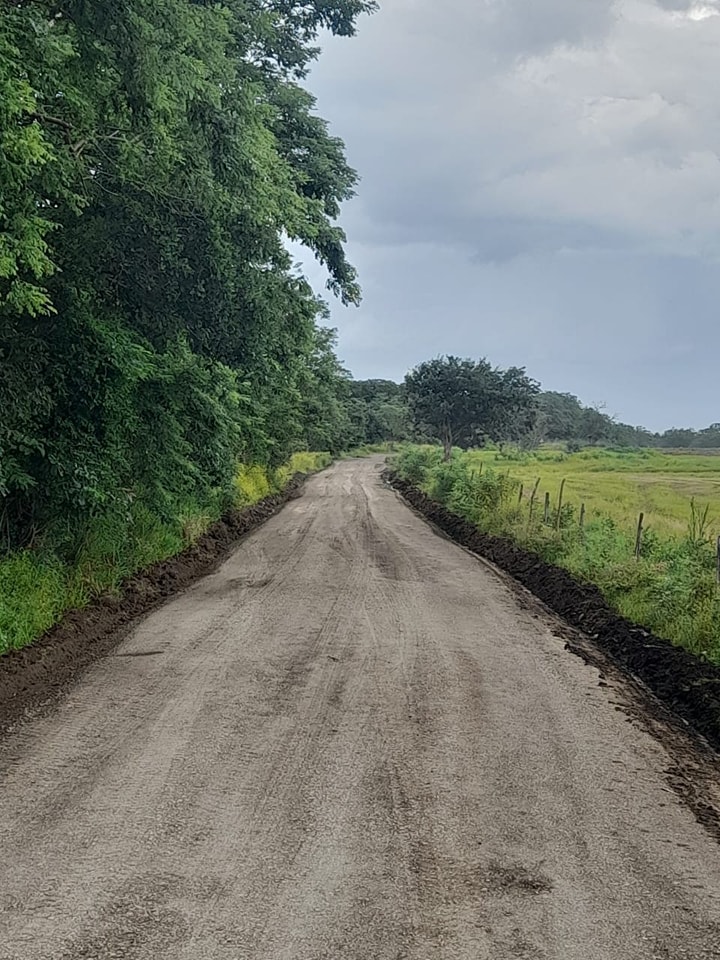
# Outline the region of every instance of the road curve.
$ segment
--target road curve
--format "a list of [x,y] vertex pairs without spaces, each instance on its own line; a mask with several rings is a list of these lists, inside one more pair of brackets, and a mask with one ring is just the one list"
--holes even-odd
[[114,653],[90,669],[50,714],[27,722],[0,742],[0,959],[5,960],[647,960],[720,959],[720,849],[667,784],[666,748],[616,705],[632,693],[599,684],[598,671],[565,650],[554,620],[483,564],[435,533],[381,483],[378,460],[342,462],[309,482],[305,493],[246,540],[220,570],[143,620]]

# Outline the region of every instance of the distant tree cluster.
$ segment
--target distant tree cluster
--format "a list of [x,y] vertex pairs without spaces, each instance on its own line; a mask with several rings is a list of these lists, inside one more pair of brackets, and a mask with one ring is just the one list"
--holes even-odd
[[697,431],[689,428],[685,429],[670,429],[659,435],[653,435],[653,445],[667,448],[720,449],[720,423],[713,423],[707,428]]
[[375,444],[411,439],[414,435],[412,422],[404,388],[393,381],[380,379],[371,379],[351,382],[350,389],[349,414],[358,443]]
[[672,428],[660,433],[654,433],[641,426],[633,426],[620,422],[598,408],[584,406],[573,394],[548,391],[540,394],[535,425],[532,432],[533,439],[539,442],[548,441],[563,441],[585,445],[601,444],[631,447],[650,447],[684,449],[720,448],[720,422],[701,430]]
[[592,445],[603,443],[625,443],[629,445],[638,445],[641,436],[635,436],[638,430],[644,435],[642,428],[635,428],[617,424],[613,418],[597,407],[585,406],[572,394],[549,391],[540,394],[536,414],[536,418],[529,439],[533,445],[548,441],[565,441],[571,444]]
[[350,417],[357,442],[376,443],[397,440],[427,440],[442,443],[447,457],[454,446],[466,448],[480,446],[487,442],[514,442],[531,449],[547,442],[565,442],[571,450],[590,445],[699,449],[720,448],[720,424],[713,424],[704,430],[672,429],[660,433],[619,422],[600,407],[583,405],[577,397],[569,393],[541,390],[539,384],[528,376],[523,368],[513,367],[506,370],[494,367],[484,358],[477,360],[446,356],[424,362],[408,373],[403,384],[385,380],[356,381],[350,384]]

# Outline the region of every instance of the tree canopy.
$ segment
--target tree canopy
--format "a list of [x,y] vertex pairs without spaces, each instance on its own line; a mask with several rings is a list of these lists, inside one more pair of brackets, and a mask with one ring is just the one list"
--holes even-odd
[[[345,237],[337,221],[342,202],[352,195],[357,178],[302,82],[315,55],[319,30],[351,36],[358,16],[375,8],[373,0],[227,0],[222,5],[180,0],[130,0],[117,4],[72,0],[21,0],[4,8],[0,28],[0,523],[5,544],[22,543],[59,518],[82,518],[144,498],[159,511],[179,496],[203,496],[226,486],[239,455],[275,464],[309,441],[337,448],[343,419],[330,399],[347,393],[346,376],[334,362],[332,334],[320,332],[325,308],[292,264],[285,238],[303,243],[327,269],[328,289],[348,304],[360,301],[357,276],[344,251]],[[311,409],[307,397],[322,390],[329,404]]]
[[393,381],[380,379],[373,379],[351,382],[350,410],[356,432],[362,443],[375,444],[411,439],[413,435],[411,420],[403,387]]
[[539,386],[525,374],[523,369],[515,367],[505,370],[495,368],[485,359],[475,360],[446,356],[423,362],[405,377],[405,389],[411,414],[418,429],[442,443],[448,459],[454,444],[466,447],[482,444],[485,437],[493,440],[519,438],[532,427]]

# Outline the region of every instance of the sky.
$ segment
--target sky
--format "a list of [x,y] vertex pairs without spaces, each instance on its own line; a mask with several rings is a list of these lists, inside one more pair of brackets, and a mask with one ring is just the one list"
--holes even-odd
[[[385,0],[377,14],[361,20],[356,38],[323,38],[323,52],[307,82],[334,134],[345,140],[350,163],[361,175],[356,197],[344,206],[341,223],[348,235],[348,257],[359,271],[365,299],[359,308],[332,304],[332,325],[339,329],[339,355],[355,377],[400,379],[416,364],[437,355],[484,356],[498,366],[520,365],[546,389],[570,392],[626,422],[656,430],[677,426],[703,427],[720,419],[720,326],[717,322],[720,288],[720,0]],[[304,268],[316,288],[324,283],[322,270],[303,259]]]

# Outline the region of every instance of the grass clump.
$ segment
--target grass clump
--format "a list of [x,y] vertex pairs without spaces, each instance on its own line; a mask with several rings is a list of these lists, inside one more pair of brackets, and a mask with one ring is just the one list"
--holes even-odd
[[307,474],[315,473],[329,466],[332,461],[331,453],[325,452],[317,452],[301,451],[293,454],[288,464],[289,471],[291,476],[298,473]]
[[62,564],[57,558],[40,556],[31,551],[25,550],[0,561],[0,652],[25,645],[41,635],[55,623],[63,612],[67,590],[67,574]]

